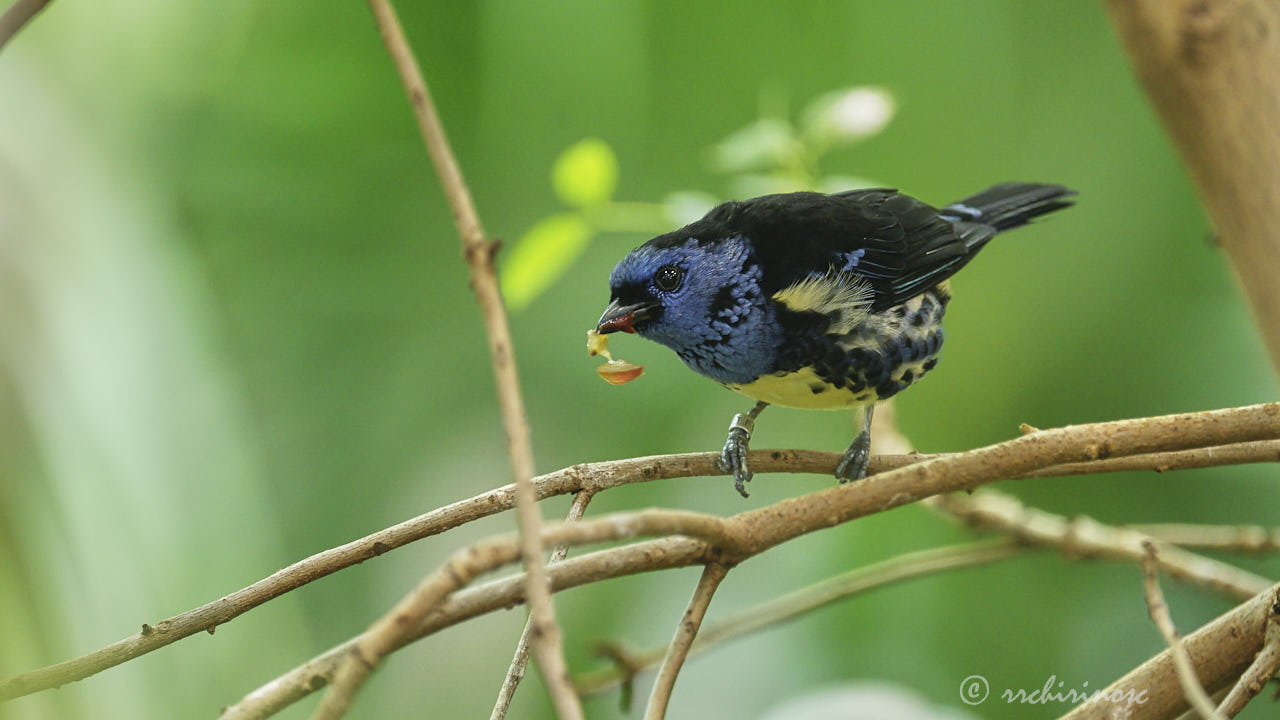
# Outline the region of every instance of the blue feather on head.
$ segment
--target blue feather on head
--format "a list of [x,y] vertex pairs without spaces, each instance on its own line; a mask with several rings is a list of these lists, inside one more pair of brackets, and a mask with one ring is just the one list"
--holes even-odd
[[632,316],[631,330],[672,349],[692,369],[722,383],[747,383],[771,369],[783,336],[773,308],[767,301],[760,286],[762,274],[753,259],[749,241],[741,236],[709,242],[691,238],[676,244],[650,242],[635,249],[620,261],[609,278],[613,302],[605,317],[623,308]]

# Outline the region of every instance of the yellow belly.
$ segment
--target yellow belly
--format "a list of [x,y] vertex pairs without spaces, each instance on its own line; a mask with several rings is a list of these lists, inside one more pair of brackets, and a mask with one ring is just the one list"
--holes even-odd
[[756,400],[788,407],[808,409],[841,409],[873,403],[877,397],[874,388],[866,388],[856,394],[845,388],[837,388],[818,377],[812,369],[805,368],[796,372],[780,375],[765,375],[748,384],[725,384],[730,389]]

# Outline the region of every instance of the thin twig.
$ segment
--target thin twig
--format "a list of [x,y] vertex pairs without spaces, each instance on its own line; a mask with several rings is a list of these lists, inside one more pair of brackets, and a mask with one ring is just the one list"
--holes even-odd
[[1169,544],[1200,549],[1261,553],[1280,550],[1280,528],[1269,528],[1251,525],[1211,525],[1176,523],[1136,524],[1126,526]]
[[[947,571],[986,564],[1016,556],[1030,547],[1007,538],[996,538],[903,554],[877,563],[852,570],[739,612],[702,629],[693,644],[689,654],[699,654],[736,638],[784,623],[837,601],[851,596],[898,583]],[[581,695],[596,694],[613,688],[639,672],[657,665],[665,657],[668,646],[662,645],[626,654],[626,665],[615,663],[609,667],[579,676],[574,683]]]
[[1159,585],[1157,573],[1158,563],[1156,545],[1149,540],[1143,542],[1144,554],[1141,562],[1144,578],[1145,594],[1149,615],[1170,647],[1177,672],[1186,698],[1205,720],[1226,720],[1217,711],[1215,705],[1196,676],[1194,664],[1171,618],[1169,609]]
[[[0,700],[17,697],[80,680],[195,634],[211,630],[264,603],[321,578],[419,540],[515,507],[515,484],[509,484],[420,515],[348,543],[312,555],[247,586],[201,606],[165,619],[144,623],[143,631],[81,656],[0,680]],[[643,457],[575,465],[534,479],[539,499],[590,490],[594,492],[631,483],[722,474],[716,466],[716,452]],[[756,472],[831,473],[841,454],[800,450],[761,450],[752,452],[748,459]],[[893,466],[890,459],[873,458],[869,470],[876,471]]]
[[1266,684],[1280,669],[1280,591],[1274,597],[1270,607],[1265,630],[1263,647],[1247,670],[1243,673],[1219,706],[1218,711],[1224,716],[1230,718],[1235,717],[1253,697],[1257,695]]
[[1202,468],[1261,462],[1280,462],[1280,441],[1264,440],[1260,441],[1205,447],[1189,450],[1147,453],[1108,459],[1103,455],[1088,462],[1063,464],[1055,467],[1044,469],[1023,477],[1053,477],[1106,472],[1151,471],[1161,473],[1173,470]]
[[[1206,690],[1215,693],[1234,684],[1251,663],[1263,645],[1266,622],[1280,586],[1276,584],[1228,611],[1184,638],[1183,645],[1198,659],[1197,675]],[[1112,720],[1121,716],[1134,720],[1165,720],[1187,709],[1187,700],[1181,686],[1170,648],[1166,648],[1102,690],[1064,716],[1061,720]]]
[[[252,584],[192,610],[147,624],[143,631],[82,656],[0,680],[0,699],[16,697],[79,680],[190,636],[217,627],[262,604],[313,581],[421,539],[442,533],[459,526],[515,507],[515,484],[509,484],[431,511],[340,546],[317,553]],[[535,478],[535,487],[539,500],[589,489],[595,492],[627,484],[654,480],[723,475],[716,465],[717,453],[691,453],[579,464]],[[1214,463],[1235,464],[1280,461],[1280,440],[1263,440],[1177,451],[1149,453],[1080,463],[1062,464],[1028,473],[1021,477],[1055,477],[1100,472],[1139,470],[1159,471],[1208,467]],[[759,474],[777,472],[829,474],[843,455],[839,453],[789,449],[751,451],[748,463]],[[947,455],[902,454],[873,456],[868,471],[872,475]]]
[[[313,720],[331,720],[345,713],[354,694],[386,655],[403,644],[407,636],[452,593],[465,586],[477,576],[521,559],[525,545],[522,538],[507,536],[486,539],[456,552],[436,571],[430,574],[386,614],[359,636],[334,675],[331,686],[313,715]],[[608,541],[637,536],[678,534],[703,540],[727,551],[740,551],[742,544],[730,524],[721,518],[694,512],[667,510],[648,510],[638,512],[607,515],[592,521],[550,525],[542,530],[541,542],[574,545]],[[526,598],[532,588],[527,578],[533,571],[526,567]],[[569,695],[577,703],[577,696],[570,687]],[[550,595],[550,586],[544,584],[542,589]]]
[[[549,568],[553,590],[558,591],[633,574],[707,564],[714,560],[712,549],[703,543],[685,538],[672,537],[598,551],[565,561]],[[328,651],[254,691],[224,712],[223,720],[245,720],[268,717],[326,685],[331,679],[338,664],[355,644],[353,639]],[[516,576],[493,581],[456,594],[403,641],[402,646],[478,616],[508,608],[523,601],[524,577]],[[663,646],[650,664],[657,664],[665,650]],[[1233,640],[1241,635],[1239,630],[1230,630]]]
[[[1189,708],[1184,712],[1179,714],[1170,720],[1203,720],[1200,714],[1195,708]],[[1210,695],[1211,700],[1216,704],[1221,702],[1225,698],[1228,693],[1229,688],[1225,688]]]
[[[516,487],[518,525],[521,533],[523,561],[527,569],[532,646],[557,712],[562,720],[577,720],[584,717],[580,702],[573,692],[545,573],[540,535],[541,520],[532,483],[535,467],[530,435],[517,372],[513,346],[493,264],[494,247],[488,241],[422,74],[398,19],[388,0],[367,0],[387,50],[391,55],[411,104],[422,135],[450,205],[471,276],[471,283],[484,317],[498,398]],[[349,677],[360,676],[354,670]]]
[[[585,554],[576,558],[570,558],[548,568],[553,591],[559,591],[605,580],[642,573],[701,565],[713,560],[714,551],[706,543],[683,537],[666,537]],[[240,701],[224,709],[221,720],[251,720],[269,717],[328,684],[340,663],[353,648],[356,641],[351,639],[330,649],[248,694]],[[522,574],[495,580],[460,592],[451,597],[419,626],[402,639],[397,649],[459,623],[524,602],[525,579]]]
[[[1238,546],[1218,541],[1220,530],[1223,537],[1234,528],[1173,525],[1110,527],[1082,517],[1071,519],[1028,508],[1009,496],[988,491],[974,496],[973,506],[948,505],[959,517],[979,527],[1006,532],[1006,537],[910,553],[839,575],[716,622],[701,631],[690,654],[697,654],[735,638],[788,621],[853,594],[942,571],[980,565],[1010,557],[1029,547],[1026,543],[1053,548],[1069,556],[1139,561],[1142,538],[1125,531],[1137,531],[1166,543],[1190,540],[1215,550]],[[1175,552],[1159,559],[1162,569],[1184,581],[1244,599],[1269,586],[1266,580],[1204,557]],[[631,668],[615,665],[579,676],[574,682],[580,694],[589,695],[606,691],[627,680],[630,674],[655,666],[664,656],[666,645],[628,653]],[[948,502],[965,501],[961,495]]]
[[[1110,422],[1041,431],[984,448],[933,459],[861,480],[856,484],[814,492],[724,520],[688,512],[658,511],[607,516],[588,522],[554,526],[544,533],[543,542],[594,542],[617,537],[621,531],[683,535],[705,539],[720,553],[711,559],[735,563],[798,536],[943,493],[971,489],[1002,478],[1020,476],[1045,467],[1112,456],[1162,452],[1280,437],[1280,404],[1272,403],[1241,408]],[[476,573],[496,567],[502,562],[472,563],[465,578],[453,561],[431,577],[446,575],[447,582],[429,579],[404,601],[425,613]],[[390,616],[374,626],[389,630],[380,640],[389,652],[420,636],[418,624]],[[670,568],[673,558],[649,550],[631,571],[637,572],[665,563]],[[672,544],[663,547],[677,548],[684,558],[712,553],[710,546]],[[287,686],[297,698],[311,692],[314,678],[303,676]],[[460,552],[455,558],[495,547],[492,539]],[[274,704],[273,699],[257,696],[254,703],[260,707]],[[609,572],[623,574],[616,564]],[[643,515],[644,524],[634,522]]]
[[[491,714],[491,720],[501,720],[505,718],[516,690],[525,675],[529,652],[529,639],[533,626],[530,618],[526,623],[518,642],[507,673]],[[566,522],[572,522],[581,519],[592,496],[592,491],[581,490],[576,495],[566,516]],[[568,552],[568,545],[559,545],[553,549],[549,565],[564,560]]]
[[708,564],[704,568],[688,606],[682,618],[657,675],[644,716],[645,720],[664,720],[677,676],[687,656],[714,594],[729,570],[729,565],[717,562]]
[[51,2],[51,0],[17,0],[0,18],[0,50],[27,24]]
[[[999,530],[1025,542],[1055,547],[1068,556],[1083,557],[1101,557],[1142,562],[1146,556],[1145,546],[1152,538],[1134,529],[1108,526],[1086,516],[1065,517],[1027,506],[1012,496],[994,491],[985,491],[969,496],[958,494],[938,497],[929,501],[928,507],[941,509],[972,527]],[[1159,568],[1179,580],[1241,600],[1250,598],[1271,585],[1271,581],[1232,565],[1176,547],[1163,547],[1158,559]]]

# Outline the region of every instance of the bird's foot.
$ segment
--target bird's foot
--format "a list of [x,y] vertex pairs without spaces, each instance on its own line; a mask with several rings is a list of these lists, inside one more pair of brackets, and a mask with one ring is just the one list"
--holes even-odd
[[734,476],[736,489],[744,498],[749,496],[744,484],[752,479],[753,473],[748,469],[747,456],[751,436],[754,426],[754,419],[746,414],[736,414],[730,425],[727,439],[717,463],[722,472],[730,473]]
[[835,469],[835,476],[841,484],[865,477],[870,455],[870,434],[865,430],[858,434]]

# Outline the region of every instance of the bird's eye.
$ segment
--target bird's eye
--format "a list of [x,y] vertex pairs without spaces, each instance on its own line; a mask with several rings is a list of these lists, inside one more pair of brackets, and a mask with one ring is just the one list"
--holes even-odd
[[654,274],[654,281],[658,288],[667,291],[674,290],[679,284],[683,277],[683,271],[677,266],[669,265],[661,268]]

